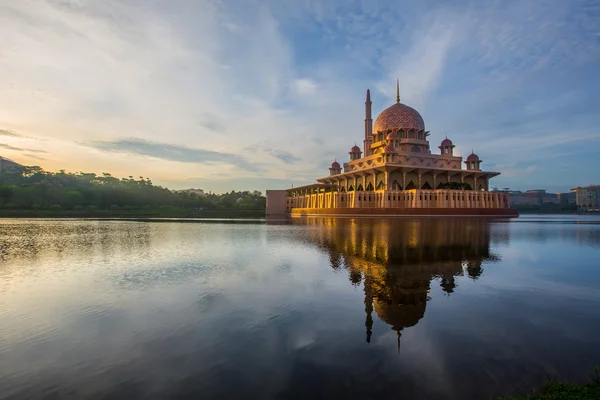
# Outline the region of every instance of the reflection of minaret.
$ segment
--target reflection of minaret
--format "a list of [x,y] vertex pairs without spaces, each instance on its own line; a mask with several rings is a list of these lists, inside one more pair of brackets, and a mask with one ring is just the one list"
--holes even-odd
[[365,131],[364,148],[363,153],[365,157],[371,154],[371,150],[370,148],[372,140],[372,136],[373,122],[371,112],[371,107],[372,105],[370,97],[370,90],[367,90],[365,105]]
[[455,278],[453,274],[449,273],[444,273],[441,278],[441,282],[440,287],[441,285],[442,290],[448,294],[453,293],[455,286],[456,288]]
[[468,276],[474,280],[478,279],[480,275],[481,275],[483,271],[482,264],[480,260],[476,260],[478,261],[469,261],[467,264],[467,270]]
[[372,316],[373,308],[373,296],[371,284],[371,279],[369,275],[365,275],[364,281],[364,285],[365,301],[364,299],[365,306],[366,318],[365,322],[366,332],[366,339],[367,343],[370,343],[372,332],[373,320]]

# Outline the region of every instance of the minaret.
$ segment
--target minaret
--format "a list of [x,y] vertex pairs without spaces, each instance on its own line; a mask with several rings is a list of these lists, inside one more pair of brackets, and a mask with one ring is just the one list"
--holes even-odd
[[370,97],[370,91],[368,88],[366,93],[365,110],[366,114],[365,123],[365,131],[364,148],[363,152],[364,156],[371,155],[371,151],[370,147],[372,142],[372,134],[373,124],[371,110],[372,103]]
[[399,103],[400,103],[400,99],[399,84],[399,79],[397,79],[396,96],[396,102]]

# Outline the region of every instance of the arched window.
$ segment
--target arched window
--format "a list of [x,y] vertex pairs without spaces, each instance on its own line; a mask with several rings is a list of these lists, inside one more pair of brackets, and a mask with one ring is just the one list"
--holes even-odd
[[417,188],[414,182],[412,180],[407,184],[406,189],[406,190],[417,189]]
[[349,191],[354,191],[353,185],[351,185],[348,190]]
[[369,183],[367,186],[366,190],[369,191],[373,191],[373,187],[372,183]]
[[405,134],[404,130],[402,129],[401,129],[398,131],[398,135],[400,139],[404,139],[406,137]]
[[357,186],[357,191],[362,191],[364,190],[362,184],[359,184],[358,188]]
[[383,181],[380,181],[378,185],[377,186],[377,190],[382,190],[384,189],[384,185]]
[[432,188],[428,182],[426,182],[423,184],[421,189],[429,190],[433,189]]
[[393,180],[395,181],[392,184],[392,190],[402,190],[402,186],[399,184],[397,180]]
[[413,139],[414,137],[414,131],[412,130],[410,130],[408,135],[408,139],[409,138]]

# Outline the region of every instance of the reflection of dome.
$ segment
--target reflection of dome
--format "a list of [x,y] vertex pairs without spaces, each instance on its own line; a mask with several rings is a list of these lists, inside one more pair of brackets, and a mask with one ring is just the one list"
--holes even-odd
[[374,300],[374,308],[379,318],[390,326],[395,330],[401,330],[410,327],[415,326],[424,315],[426,308],[426,301],[421,302],[417,302],[414,304],[388,304],[386,301]]
[[453,144],[451,140],[447,138],[445,139],[441,142],[441,146],[452,146]]
[[356,145],[351,148],[350,153],[359,153],[361,152],[360,148]]
[[336,161],[335,161],[331,164],[331,168],[334,169],[340,169],[340,164]]
[[474,153],[470,154],[467,158],[467,161],[479,161],[479,157],[475,154]]
[[402,128],[406,131],[412,129],[419,131],[425,129],[423,119],[419,113],[414,109],[402,103],[396,103],[383,111],[377,118],[374,125],[374,132],[385,132],[389,129],[395,131]]

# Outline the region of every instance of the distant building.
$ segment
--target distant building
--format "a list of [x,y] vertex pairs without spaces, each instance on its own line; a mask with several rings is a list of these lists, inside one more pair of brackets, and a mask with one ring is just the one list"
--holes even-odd
[[576,202],[578,209],[582,211],[595,212],[600,212],[600,185],[592,185],[585,187],[578,187],[571,190],[576,194]]
[[513,191],[509,192],[510,203],[515,205],[520,204],[534,205],[549,204],[559,204],[560,200],[558,194],[554,193],[547,193],[545,189],[536,189],[534,190],[529,190],[525,192],[517,191]]
[[564,192],[562,193],[557,193],[558,199],[560,204],[563,205],[571,205],[576,204],[576,193],[574,192]]
[[540,201],[538,196],[532,196],[531,194],[527,195],[520,191],[510,191],[508,192],[510,204],[515,205],[539,205]]
[[0,173],[17,173],[22,171],[24,167],[24,166],[9,159],[0,156]]

